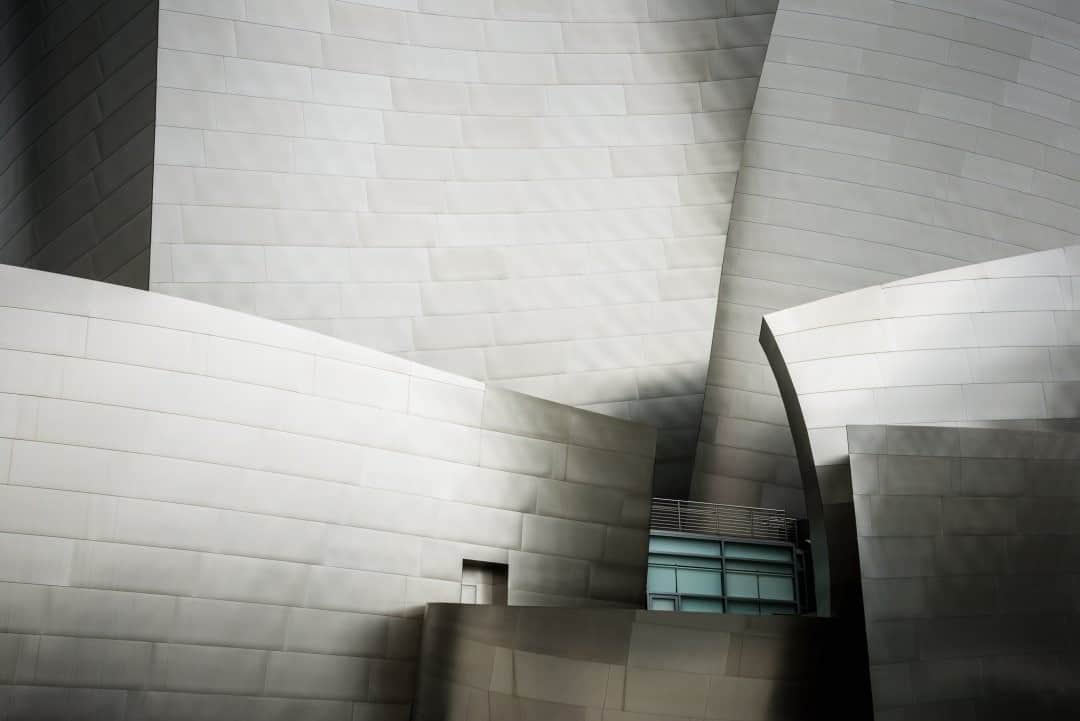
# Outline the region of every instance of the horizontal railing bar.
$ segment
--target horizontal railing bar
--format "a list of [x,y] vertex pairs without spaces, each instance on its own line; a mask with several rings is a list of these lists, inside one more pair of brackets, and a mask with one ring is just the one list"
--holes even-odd
[[709,502],[678,499],[658,498],[652,498],[652,503],[667,503],[684,506],[695,505],[710,507],[732,509],[742,509],[759,513],[770,513],[778,515],[786,516],[786,512],[782,509],[776,509],[746,506],[742,506],[733,504],[717,504]]
[[652,499],[650,522],[650,527],[657,530],[666,530],[678,532],[695,532],[713,535],[730,535],[793,542],[795,538],[796,519],[790,517],[782,510],[674,499]]

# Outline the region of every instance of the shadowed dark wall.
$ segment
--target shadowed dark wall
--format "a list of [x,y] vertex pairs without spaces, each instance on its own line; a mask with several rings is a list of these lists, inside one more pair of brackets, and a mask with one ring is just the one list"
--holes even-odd
[[70,0],[63,2],[40,0],[4,0],[0,10],[0,263],[29,267],[146,289],[148,285],[156,72],[157,4],[155,0]]
[[834,618],[700,614],[604,609],[471,606],[431,604],[425,617],[414,721],[586,719],[662,721],[677,717],[701,719],[866,719],[870,718],[865,671],[855,660],[850,623]]
[[997,429],[878,426],[851,426],[848,430],[851,475],[875,710],[879,717],[900,721],[935,718],[974,720],[1076,718],[1080,713],[1080,620],[1077,603],[1080,557],[1080,435]]

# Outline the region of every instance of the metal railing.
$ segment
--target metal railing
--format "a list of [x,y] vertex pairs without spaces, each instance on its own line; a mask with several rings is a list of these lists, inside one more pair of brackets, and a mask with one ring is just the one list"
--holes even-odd
[[787,516],[783,510],[737,506],[673,499],[654,498],[651,505],[650,528],[654,530],[761,539],[792,543],[796,541],[796,519]]

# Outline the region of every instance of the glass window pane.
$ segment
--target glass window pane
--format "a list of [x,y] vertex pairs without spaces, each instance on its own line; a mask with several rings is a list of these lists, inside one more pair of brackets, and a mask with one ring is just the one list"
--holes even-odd
[[770,614],[789,615],[795,615],[795,609],[793,605],[774,603],[761,603],[761,614],[766,615]]
[[726,573],[727,595],[734,596],[752,598],[757,598],[758,594],[758,589],[757,576],[753,575],[732,573]]
[[650,596],[650,601],[649,606],[650,610],[669,611],[675,611],[675,599],[671,597],[657,596]]
[[724,608],[723,600],[718,599],[714,599],[687,597],[680,597],[680,610],[686,612],[713,613],[724,613]]
[[683,594],[708,595],[719,596],[723,594],[722,576],[720,572],[694,570],[679,568],[678,573],[678,593]]
[[689,556],[682,556],[658,554],[650,554],[648,558],[650,565],[674,565],[695,567],[716,568],[722,568],[723,564],[722,560],[718,558],[712,558]]
[[733,560],[729,559],[726,562],[728,570],[735,570],[758,573],[781,574],[791,575],[793,571],[793,566],[789,563],[781,564],[756,561]]
[[647,581],[648,593],[676,593],[675,570],[670,568],[650,567],[648,568]]
[[729,613],[745,615],[759,615],[758,604],[752,601],[735,601],[729,600],[727,605]]
[[794,601],[795,597],[793,580],[791,578],[771,576],[759,576],[758,580],[760,593],[760,597],[764,599],[790,601]]
[[661,553],[677,555],[693,555],[718,557],[722,555],[721,542],[699,539],[656,536],[651,536],[649,547],[650,553]]
[[790,546],[775,546],[760,544],[752,544],[732,542],[727,542],[725,549],[726,558],[759,561],[792,562],[792,553]]

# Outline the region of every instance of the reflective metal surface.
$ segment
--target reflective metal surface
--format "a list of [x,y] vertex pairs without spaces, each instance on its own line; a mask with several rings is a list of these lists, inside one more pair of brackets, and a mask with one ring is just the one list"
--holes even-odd
[[819,610],[865,622],[875,710],[878,718],[1063,718],[1080,714],[1075,648],[1080,641],[1073,603],[1074,557],[1080,553],[1074,504],[1080,435],[1051,429],[1076,430],[1080,411],[1076,396],[1075,345],[1080,327],[1074,290],[1080,267],[1080,248],[1073,246],[890,283],[771,314],[764,319],[761,338],[783,392],[804,477],[817,567],[827,562],[826,583],[818,582]]
[[591,4],[588,0],[405,2],[234,0],[226,12],[213,3],[162,4],[156,136],[152,289],[291,323],[530,395],[660,427],[656,478],[663,495],[687,494],[702,406],[727,225],[748,122],[777,0],[744,3],[659,0]]
[[1076,390],[1076,345],[1080,337],[1080,307],[1072,289],[1080,278],[1080,245],[994,261],[875,286],[769,314],[763,319],[761,339],[782,391],[805,484],[817,572],[823,574],[828,563],[828,583],[819,575],[817,585],[819,608],[834,613],[858,613],[858,588],[852,581],[857,569],[857,550],[849,541],[854,525],[848,475],[846,425],[871,423],[971,425],[1077,430],[1080,406]]
[[357,707],[362,718],[404,719],[412,701],[421,617],[428,602],[461,600],[465,560],[507,565],[509,604],[640,607],[643,603],[654,429],[499,389],[309,331],[204,304],[77,278],[0,265],[0,716],[4,721],[313,718],[346,721]]
[[868,697],[863,695],[865,672],[852,664],[848,628],[840,619],[804,617],[761,617],[592,609],[486,608],[433,603],[425,618],[414,721],[515,721],[600,718],[622,721],[668,721],[672,718],[775,721],[833,719],[869,719]]
[[851,451],[851,476],[875,711],[890,718],[1059,719],[1080,717],[1080,612],[1076,603],[1076,576],[1080,565],[1080,435],[996,429],[856,426],[847,429]]
[[[696,500],[783,508],[802,516],[803,494],[783,404],[757,340],[762,316],[856,289],[986,261],[1080,243],[1080,114],[1076,114],[1080,23],[1074,0],[780,0],[749,128],[728,229],[714,339],[691,495]],[[1024,388],[1000,389],[977,399],[920,394],[921,379],[909,378],[910,420],[881,418],[880,422],[933,422],[919,412],[930,407],[956,409],[970,402],[983,408],[1031,401]],[[932,351],[934,329],[946,336],[969,331],[938,317],[922,326],[924,344],[910,349]],[[954,312],[956,298],[941,296],[931,301],[926,314]],[[976,360],[1006,373],[1018,354]],[[943,372],[965,367],[966,360],[945,354],[934,364]],[[995,335],[1008,331],[1004,317],[975,330]],[[1051,329],[1042,321],[1014,325],[1034,334]],[[833,376],[858,384],[860,367]],[[843,409],[840,396],[825,403]]]

